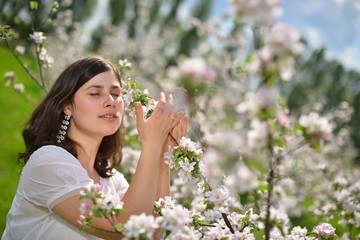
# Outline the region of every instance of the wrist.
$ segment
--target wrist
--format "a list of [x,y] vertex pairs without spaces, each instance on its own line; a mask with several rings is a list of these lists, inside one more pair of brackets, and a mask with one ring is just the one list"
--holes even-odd
[[158,153],[160,155],[162,151],[162,145],[152,141],[145,141],[147,142],[142,142],[142,150],[148,150],[154,153]]

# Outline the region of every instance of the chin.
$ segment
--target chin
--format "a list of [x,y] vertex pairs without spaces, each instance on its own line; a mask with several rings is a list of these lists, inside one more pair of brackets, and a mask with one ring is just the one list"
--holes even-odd
[[104,136],[110,136],[116,133],[116,131],[120,128],[115,128],[117,129],[113,129],[105,131],[104,132]]

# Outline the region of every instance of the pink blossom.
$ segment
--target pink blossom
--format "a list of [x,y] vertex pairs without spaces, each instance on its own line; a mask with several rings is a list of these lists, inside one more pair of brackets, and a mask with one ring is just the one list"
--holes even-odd
[[165,196],[165,198],[161,198],[157,201],[155,202],[155,206],[157,207],[161,207],[174,208],[175,206],[175,201],[169,196]]
[[278,89],[274,87],[269,87],[263,86],[258,89],[258,90],[255,97],[257,103],[260,107],[271,108],[275,107],[276,106],[279,95],[279,91]]
[[278,123],[282,126],[287,127],[290,125],[290,120],[288,116],[288,115],[283,112],[278,112],[280,113],[277,113],[276,119]]
[[265,35],[266,43],[270,45],[273,49],[276,54],[281,54],[285,52],[290,52],[296,54],[298,54],[302,52],[304,48],[303,44],[300,41],[301,37],[300,33],[296,30],[284,24],[280,23],[275,23],[272,27],[269,32],[268,31]]
[[[89,211],[92,205],[91,204],[89,201],[85,201],[81,202],[80,206],[79,210],[80,208],[80,213],[83,214],[84,214]],[[81,214],[80,218],[82,216]]]
[[318,113],[316,112],[311,112],[310,114],[306,115],[302,115],[299,120],[299,124],[305,128],[308,134],[324,139],[329,140],[332,136],[333,125],[325,118],[324,117],[320,117]]
[[14,72],[12,71],[8,71],[10,72],[6,72],[4,75],[5,78],[13,78],[14,76]]
[[[215,79],[215,72],[210,68],[209,67],[203,59],[199,58],[190,58],[192,59],[187,59],[181,62],[180,61],[179,68],[180,76],[200,81],[201,82],[210,83],[214,81]],[[176,75],[174,70],[173,69],[171,74]]]
[[81,225],[82,225],[84,220],[85,220],[85,216],[84,215],[80,215],[78,220],[77,221],[78,224]]
[[328,223],[323,223],[317,226],[316,226],[313,232],[320,235],[321,236],[326,238],[331,237],[333,237],[335,234],[335,230],[337,230]]

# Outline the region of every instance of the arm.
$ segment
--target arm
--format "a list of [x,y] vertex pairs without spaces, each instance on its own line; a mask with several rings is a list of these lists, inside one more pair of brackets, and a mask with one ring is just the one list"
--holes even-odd
[[[169,135],[167,139],[162,148],[161,156],[160,161],[160,165],[158,181],[158,189],[156,197],[156,201],[160,198],[164,198],[166,196],[170,196],[170,172],[169,165],[165,163],[164,157],[164,153],[168,150],[168,146],[174,147],[177,145],[174,141]],[[176,115],[175,126],[171,131],[172,136],[173,136],[179,144],[179,140],[180,142],[181,137],[186,136],[187,130],[187,126],[188,118],[186,115],[185,117],[183,113],[177,113]]]
[[[172,107],[170,103],[166,103],[165,95],[162,93],[158,104],[150,118],[144,121],[142,106],[138,103],[135,104],[136,118],[136,123],[140,139],[142,143],[142,152],[132,181],[128,189],[123,198],[125,212],[120,214],[116,220],[120,223],[125,223],[131,215],[144,213],[148,214],[152,214],[157,191],[158,177],[160,170],[160,162],[162,147],[172,126],[172,119],[168,117],[172,112]],[[79,200],[80,194],[58,203],[53,209],[54,212],[72,224],[78,226],[77,222],[80,214],[79,208],[81,201]],[[88,228],[84,230],[98,237],[112,239],[112,234],[107,231],[113,231],[113,227],[106,219],[100,218],[93,218],[93,228]],[[113,234],[115,237],[119,238],[119,234]]]

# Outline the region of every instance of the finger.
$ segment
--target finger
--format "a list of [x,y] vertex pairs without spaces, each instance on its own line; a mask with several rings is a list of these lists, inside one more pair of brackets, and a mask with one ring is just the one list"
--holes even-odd
[[154,110],[154,111],[153,115],[158,115],[163,113],[165,109],[166,105],[166,101],[165,96],[163,92],[161,92],[159,100]]
[[182,127],[182,131],[181,136],[187,136],[187,130],[188,120],[188,116],[186,115],[182,118],[181,123]]
[[174,99],[172,94],[169,94],[168,99],[168,101],[167,102],[172,105],[174,104]]
[[145,122],[144,119],[144,114],[142,106],[140,102],[135,102],[134,104],[136,120],[136,125],[139,127],[143,126]]
[[174,99],[172,94],[169,94],[166,104],[165,112],[166,111],[170,116],[174,111]]
[[166,98],[164,92],[161,92],[160,95],[160,101],[164,102],[165,104],[166,102]]
[[170,115],[169,118],[171,118],[173,122],[172,123],[172,129],[176,127],[180,124],[181,120],[185,114],[182,112],[177,112],[177,113]]

